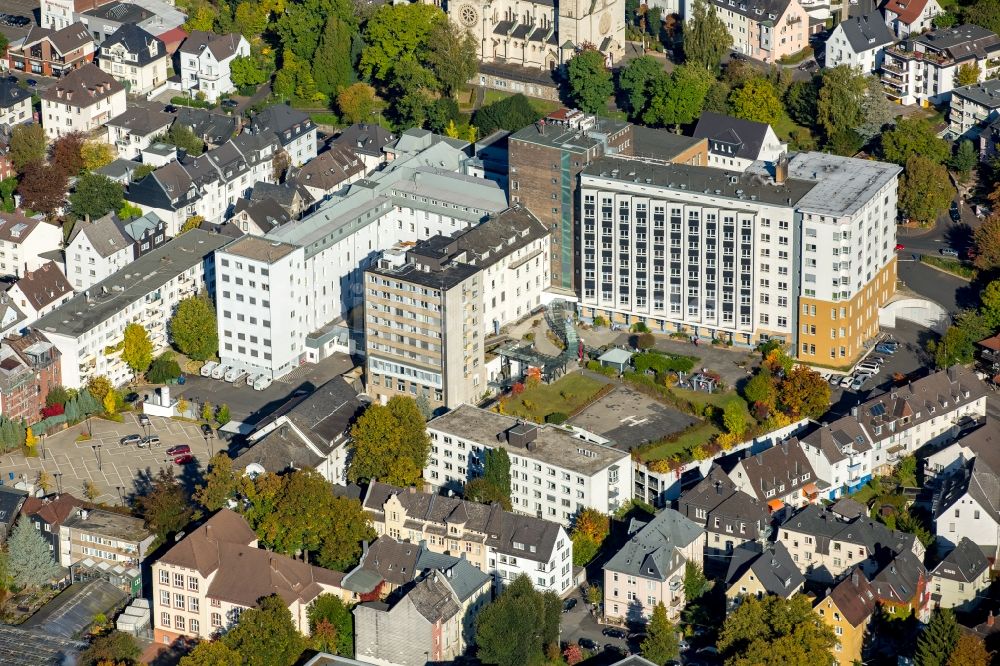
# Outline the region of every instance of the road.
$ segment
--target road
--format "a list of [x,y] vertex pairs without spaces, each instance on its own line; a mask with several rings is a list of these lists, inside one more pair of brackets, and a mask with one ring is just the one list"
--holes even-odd
[[977,306],[977,295],[973,292],[969,282],[912,259],[912,253],[900,252],[900,258],[897,268],[898,277],[911,290],[939,304],[952,314],[956,314],[967,308]]

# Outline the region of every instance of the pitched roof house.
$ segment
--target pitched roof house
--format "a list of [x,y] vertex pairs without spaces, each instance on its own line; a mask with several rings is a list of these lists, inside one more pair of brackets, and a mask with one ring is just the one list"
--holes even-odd
[[678,510],[682,515],[704,527],[706,532],[705,556],[729,556],[737,546],[750,542],[762,542],[771,534],[770,516],[765,503],[739,489],[718,465],[713,465],[706,477],[693,488],[683,493],[679,499]]
[[911,551],[906,550],[899,553],[879,570],[871,579],[871,585],[877,599],[884,607],[888,607],[894,613],[912,614],[921,622],[929,622],[931,605],[930,579],[921,559]]
[[73,296],[73,289],[60,268],[54,262],[49,261],[36,270],[27,272],[8,290],[7,294],[26,317],[25,325],[30,324],[68,300]]
[[817,500],[819,492],[816,476],[809,461],[797,439],[793,438],[740,461],[727,473],[737,487],[767,505],[772,514],[780,512],[786,507],[799,508]]
[[50,140],[69,133],[95,131],[110,120],[122,114],[126,109],[126,95],[124,86],[110,75],[90,62],[70,72],[47,89],[39,93],[42,105],[41,123]]
[[961,610],[969,610],[979,603],[990,584],[990,564],[980,547],[967,537],[963,537],[958,543],[931,572],[932,600],[935,605],[944,608],[957,608]]
[[837,666],[850,666],[862,660],[862,653],[867,635],[878,604],[878,600],[871,585],[860,568],[855,567],[832,589],[828,588],[825,595],[816,602],[814,609],[820,616],[824,623],[832,627],[837,635],[838,644],[834,649],[834,656]]
[[99,66],[126,86],[130,94],[143,95],[165,84],[167,76],[168,56],[164,43],[159,39],[134,23],[125,23],[101,44]]
[[342,145],[332,144],[329,149],[319,154],[313,159],[296,169],[290,171],[288,179],[307,189],[316,201],[322,201],[365,175],[365,164],[354,152]]
[[787,600],[802,590],[805,580],[783,544],[779,542],[773,544],[769,543],[762,548],[755,544],[746,544],[734,550],[725,579],[728,612],[736,609],[745,596],[754,596],[761,598],[766,595],[778,596]]
[[942,8],[937,0],[888,0],[882,7],[885,22],[898,39],[904,39],[912,34],[917,34],[933,28],[933,18],[943,12]]
[[852,67],[860,67],[863,72],[871,73],[880,67],[884,58],[884,48],[896,41],[881,14],[874,12],[866,15],[851,16],[837,24],[825,44],[825,67],[832,68],[843,64]]
[[42,536],[48,543],[54,559],[59,559],[59,539],[58,534],[60,526],[79,508],[89,508],[91,504],[68,493],[61,493],[50,496],[27,498],[21,510],[22,515],[29,519]]
[[934,499],[935,532],[938,538],[949,544],[956,545],[966,536],[991,556],[995,557],[1000,546],[1000,475],[983,459],[978,456],[944,479]]
[[188,37],[180,47],[178,53],[182,89],[204,94],[206,99],[214,102],[221,95],[236,90],[231,78],[230,64],[237,57],[246,57],[250,55],[249,43],[242,35],[235,33],[220,35],[193,29]]
[[9,68],[21,72],[46,76],[63,76],[72,70],[93,61],[96,43],[85,25],[77,22],[56,30],[33,25],[24,37],[10,45],[6,52]]
[[755,161],[761,160],[773,162],[788,149],[786,145],[780,142],[770,125],[712,112],[703,112],[698,121],[693,134],[694,137],[708,139],[709,165],[712,166],[742,171]]

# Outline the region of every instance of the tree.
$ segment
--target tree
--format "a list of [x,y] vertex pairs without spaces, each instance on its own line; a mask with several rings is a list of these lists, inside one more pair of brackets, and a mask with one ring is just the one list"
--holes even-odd
[[842,65],[824,70],[817,103],[817,121],[829,138],[850,131],[857,132],[863,141],[878,132],[881,126],[873,127],[886,119],[885,95],[876,79],[846,65]]
[[432,28],[427,60],[441,86],[443,95],[451,96],[465,85],[477,72],[478,66],[477,44],[471,33],[451,22],[440,22]]
[[48,494],[51,490],[53,486],[54,480],[51,474],[44,470],[40,470],[37,474],[35,484],[42,490],[43,494]]
[[148,526],[157,536],[157,543],[162,543],[171,535],[177,533],[189,523],[194,513],[187,494],[169,470],[162,468],[151,481],[149,492],[136,498],[136,510],[146,522]]
[[239,485],[239,475],[233,470],[232,461],[225,452],[219,452],[213,456],[209,463],[208,470],[204,478],[204,483],[196,486],[193,499],[209,512],[214,512],[228,505],[231,500],[235,499]]
[[78,132],[71,132],[56,139],[52,144],[50,160],[53,165],[68,177],[73,177],[80,173],[84,166],[82,151],[85,142],[83,133]]
[[989,329],[994,330],[1000,329],[1000,279],[995,279],[990,282],[980,294],[981,307],[980,308],[980,314]]
[[809,127],[814,125],[816,121],[819,92],[820,77],[815,77],[808,81],[795,81],[791,83],[785,94],[785,106],[788,114],[792,120],[801,125]]
[[701,567],[692,561],[687,561],[685,565],[684,585],[685,597],[687,603],[691,603],[699,598],[711,587]]
[[484,473],[482,479],[474,479],[465,486],[465,499],[487,503],[497,502],[506,510],[511,510],[510,487],[511,478],[510,469],[510,460],[506,450],[502,448],[485,450]]
[[218,337],[216,325],[216,313],[207,293],[202,292],[194,296],[187,297],[179,303],[168,326],[172,342],[180,352],[195,360],[208,360],[218,353]]
[[46,149],[47,141],[45,133],[41,125],[33,123],[15,125],[11,135],[9,156],[14,167],[18,173],[24,173],[26,167],[31,164],[43,162],[46,156]]
[[95,484],[90,479],[85,479],[83,485],[83,494],[86,499],[92,502],[96,501],[100,497],[100,493]]
[[153,384],[165,384],[180,377],[181,373],[181,369],[172,352],[166,351],[153,360],[146,375],[147,381]]
[[69,197],[71,211],[79,217],[99,218],[110,212],[118,210],[124,202],[124,189],[120,183],[100,174],[85,172],[79,176],[74,191]]
[[949,183],[947,172],[944,166],[917,153],[908,158],[899,187],[899,207],[911,218],[923,224],[931,224],[948,209],[954,193]]
[[882,132],[884,127],[892,123],[895,117],[894,105],[890,104],[882,86],[880,79],[874,76],[867,76],[865,80],[864,91],[861,98],[860,111],[860,122],[851,129],[860,138],[863,143],[867,143]]
[[[349,479],[355,482],[361,480],[384,480],[397,485],[410,485],[416,482],[426,462],[429,451],[429,443],[423,421],[415,402],[410,398],[395,395],[385,406],[376,404],[371,406],[358,418],[351,430],[354,452],[348,472]],[[407,467],[397,467],[396,474],[392,473],[394,463],[409,460]]]
[[130,634],[115,630],[94,637],[89,647],[81,654],[79,662],[80,666],[101,666],[105,664],[111,664],[115,665],[124,664],[131,665],[138,664],[142,651],[134,637]]
[[122,358],[137,377],[145,372],[152,362],[153,345],[145,328],[136,322],[130,322],[124,329]]
[[343,120],[349,123],[357,123],[370,121],[379,108],[379,100],[373,87],[363,82],[357,82],[343,89],[337,96],[337,105]]
[[974,62],[960,65],[955,75],[955,87],[972,85],[979,82],[983,72],[975,61]]
[[949,161],[949,166],[958,173],[963,181],[967,179],[973,168],[975,168],[979,161],[979,156],[975,148],[970,140],[961,140],[954,154]]
[[296,663],[306,646],[304,637],[299,633],[292,620],[292,616],[284,601],[275,594],[261,600],[257,608],[249,609],[242,613],[236,625],[220,639],[230,648],[242,657],[243,663],[247,666],[291,666]]
[[619,75],[619,88],[625,95],[628,102],[629,114],[631,118],[639,119],[649,103],[652,83],[664,72],[663,68],[656,59],[650,56],[641,56],[630,61],[627,66],[622,69]]
[[243,662],[240,655],[221,640],[209,641],[205,640],[198,643],[190,653],[181,658],[178,666],[241,666]]
[[268,80],[268,74],[260,65],[257,59],[252,56],[237,56],[230,64],[230,69],[232,81],[235,86],[240,89],[247,87],[259,86]]
[[[482,662],[499,666],[539,666],[545,662],[545,651],[549,644],[558,642],[558,626],[561,605],[558,597],[552,592],[543,594],[535,589],[527,576],[521,575],[508,585],[494,601],[483,609],[476,618],[476,642],[479,658]],[[553,621],[555,625],[554,636],[552,630]]]
[[531,104],[527,97],[520,93],[517,93],[481,108],[474,113],[472,121],[484,136],[491,134],[500,128],[512,132],[537,122],[543,116]]
[[203,421],[212,421],[215,413],[215,409],[211,403],[206,401],[202,406],[201,417]]
[[213,29],[216,16],[216,11],[210,4],[205,4],[197,7],[194,11],[189,14],[187,21],[183,24],[183,28],[186,32],[190,33],[196,30],[210,33]]
[[316,87],[322,93],[329,96],[334,95],[351,84],[354,75],[351,54],[351,35],[355,27],[336,15],[331,15],[327,20],[314,57],[313,62],[322,64],[322,66],[313,68]]
[[743,393],[745,398],[752,404],[761,404],[766,405],[769,409],[773,409],[776,405],[777,401],[777,388],[771,372],[768,368],[762,367],[747,383],[744,387]]
[[714,7],[704,0],[695,0],[691,16],[684,27],[684,53],[686,62],[699,66],[713,73],[718,72],[722,58],[731,47],[733,40],[725,24],[718,15]]
[[598,510],[591,507],[586,507],[579,512],[574,520],[573,533],[583,534],[599,543],[603,541],[608,535],[610,531],[610,526],[609,517]]
[[818,418],[829,408],[830,400],[830,385],[816,372],[805,366],[795,366],[781,383],[779,389],[779,403],[783,411],[793,418]]
[[51,406],[57,404],[64,404],[69,401],[72,397],[68,389],[67,389],[61,385],[56,385],[49,389],[45,397],[45,406]]
[[81,155],[83,162],[83,168],[89,171],[94,171],[103,167],[111,163],[116,157],[113,147],[109,144],[101,141],[87,140],[81,148]]
[[236,5],[233,18],[235,29],[249,41],[254,41],[258,39],[268,26],[269,12],[260,4],[244,0]]
[[918,637],[914,657],[915,666],[945,666],[948,662],[949,656],[955,648],[961,635],[960,630],[952,610],[947,608],[938,608],[933,612],[930,622]]
[[993,32],[1000,33],[1000,6],[992,0],[979,0],[974,4],[964,9],[964,22],[980,26]]
[[647,637],[642,641],[640,649],[643,657],[657,665],[662,666],[671,660],[676,659],[679,653],[679,644],[677,634],[677,628],[668,619],[665,606],[662,601],[657,603],[647,628]]
[[216,415],[216,420],[219,425],[222,426],[226,425],[231,419],[230,410],[229,406],[224,403],[220,405]]
[[394,68],[408,56],[420,58],[426,54],[434,27],[448,19],[439,8],[432,5],[416,4],[382,5],[367,22],[364,32],[365,47],[362,53],[358,70],[367,80],[388,83]]
[[67,187],[67,179],[65,174],[52,165],[39,162],[31,162],[24,169],[18,187],[18,192],[21,196],[23,206],[35,211],[51,214],[64,204]]
[[202,223],[205,222],[205,218],[200,215],[193,215],[185,220],[180,229],[178,235],[182,234],[195,229],[199,228]]
[[614,90],[611,73],[606,69],[604,55],[595,49],[584,49],[571,58],[567,65],[567,74],[570,90],[570,95],[577,106],[586,112],[594,114],[606,112],[608,99]]
[[663,74],[652,83],[650,104],[642,119],[648,124],[677,126],[691,123],[700,115],[706,94],[712,85],[713,79],[708,71],[695,65],[680,65],[670,75]]
[[113,391],[113,386],[108,378],[103,375],[94,375],[87,382],[86,390],[94,396],[97,400],[102,401],[107,394]]
[[971,634],[962,632],[947,662],[947,666],[985,666],[990,663],[990,654],[986,649],[983,639]]
[[746,597],[737,609],[725,618],[717,645],[728,666],[787,666],[791,664],[813,664],[828,663],[837,640],[832,627],[825,624],[817,613],[813,612],[808,596],[797,594],[788,600],[771,594],[759,600],[753,596]]
[[990,270],[1000,265],[1000,210],[989,216],[974,232],[974,238],[977,254],[975,261],[976,266],[983,270]]
[[7,541],[8,561],[8,573],[14,584],[20,588],[37,588],[47,584],[58,574],[59,566],[53,559],[48,544],[27,518],[23,517],[18,520]]
[[729,102],[732,113],[735,117],[762,123],[773,124],[779,120],[784,112],[781,100],[773,84],[769,81],[761,77],[754,77],[731,94]]
[[930,122],[922,118],[901,118],[893,129],[882,134],[882,151],[884,159],[903,166],[912,155],[920,155],[938,164],[944,163],[950,157],[950,148],[948,143],[938,137],[935,129]]
[[165,135],[161,137],[157,137],[157,140],[174,146],[192,156],[197,156],[203,153],[205,148],[205,143],[201,138],[194,134],[193,130],[189,127],[180,123],[175,122],[170,128]]
[[738,437],[743,435],[746,431],[747,425],[747,416],[745,406],[738,400],[732,400],[726,404],[723,414],[723,421],[728,433],[732,434]]
[[[349,606],[342,601],[340,597],[332,594],[321,594],[313,601],[307,612],[311,634],[313,638],[312,648],[343,656],[352,656],[354,652],[354,640],[353,615]],[[317,631],[325,622],[325,626],[322,630]],[[317,637],[322,637],[321,641],[317,641]]]

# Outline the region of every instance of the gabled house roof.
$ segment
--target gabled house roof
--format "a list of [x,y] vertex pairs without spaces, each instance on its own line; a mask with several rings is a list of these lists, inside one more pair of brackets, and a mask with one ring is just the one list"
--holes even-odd
[[239,119],[230,115],[211,112],[205,109],[190,107],[180,107],[177,111],[175,122],[192,130],[195,135],[213,145],[221,144],[235,135],[239,128]]
[[[759,156],[770,126],[766,123],[761,123],[707,111],[702,113],[693,133],[694,138],[707,138],[709,151],[741,159],[756,160]],[[724,147],[731,148],[731,152],[722,149]]]
[[[935,517],[939,519],[945,515],[949,509],[966,496],[976,501],[995,525],[1000,524],[1000,477],[979,455],[967,463],[956,473],[949,476],[941,490]],[[994,535],[986,535],[996,539]]]
[[101,44],[102,50],[121,44],[127,53],[135,54],[137,59],[135,62],[137,66],[142,67],[157,60],[167,57],[166,47],[162,41],[134,23],[125,23]]
[[892,12],[898,16],[901,23],[909,25],[919,18],[927,5],[928,0],[888,0],[883,6],[883,11]]
[[944,578],[964,583],[971,583],[980,577],[984,572],[988,570],[990,565],[981,548],[967,537],[963,537],[952,551],[947,554],[944,558],[935,568],[931,574],[935,577]]
[[8,525],[13,525],[27,498],[27,491],[9,487],[0,487],[0,524]]
[[753,545],[744,544],[734,549],[725,580],[727,585],[731,587],[741,580],[748,572],[752,573],[767,593],[789,599],[804,584],[805,580],[786,548],[781,542],[767,544],[763,550]]
[[603,567],[607,570],[664,581],[686,561],[681,552],[704,534],[704,529],[678,512],[668,508],[659,513],[648,524],[634,523],[630,528],[630,538],[608,561]]
[[237,201],[234,211],[234,216],[244,212],[248,218],[252,220],[263,233],[268,233],[280,225],[288,222],[291,218],[287,211],[272,199],[265,199],[254,202],[242,198]]
[[796,438],[775,445],[757,454],[741,460],[730,473],[730,477],[743,474],[758,500],[765,502],[771,499],[778,499],[803,489],[817,480],[809,461]]
[[741,0],[736,4],[723,0],[712,0],[711,4],[717,7],[717,11],[721,10],[730,11],[744,16],[755,22],[775,22],[783,16],[790,4],[790,0]]
[[802,509],[780,525],[779,529],[811,536],[815,541],[815,551],[828,555],[831,551],[831,544],[836,541],[863,546],[870,557],[883,562],[902,551],[911,550],[916,540],[915,535],[890,529],[883,524],[863,515],[853,520],[844,520],[839,518],[826,507],[811,505]]
[[859,627],[868,622],[877,607],[878,600],[874,590],[860,567],[854,567],[848,575],[833,588],[827,591],[827,596],[819,601],[819,605],[829,598],[848,622],[854,627]]
[[72,287],[62,272],[54,262],[50,261],[34,271],[26,272],[15,284],[32,308],[37,311],[60,299],[65,295],[73,292]]
[[838,24],[855,53],[859,53],[883,47],[894,42],[894,38],[881,14],[875,12],[871,14],[859,16],[852,16]]
[[51,45],[60,56],[65,56],[73,51],[93,43],[94,41],[86,26],[82,22],[77,22],[55,31],[37,26],[33,26],[25,37],[20,48],[23,50],[44,40],[49,41]]
[[238,49],[243,37],[237,33],[230,33],[223,35],[193,29],[179,49],[181,53],[199,55],[206,49],[210,51],[217,61],[222,61],[233,56]]
[[6,78],[0,79],[0,108],[9,108],[31,100],[31,94],[16,83],[11,81]]
[[0,241],[16,244],[23,243],[40,224],[49,224],[42,219],[37,217],[29,217],[18,211],[10,213],[0,211]]
[[[756,498],[740,490],[726,473],[717,465],[713,465],[705,479],[681,495],[678,508],[682,514],[698,523],[704,522],[705,529],[710,532],[716,531],[714,524],[713,517],[717,516],[721,518],[718,532],[732,527],[734,521],[745,522],[747,531],[743,536],[749,539],[757,539],[764,532],[769,532],[769,516],[766,506]],[[698,519],[696,513],[700,510],[705,511],[705,519]]]
[[140,136],[146,136],[165,131],[175,121],[171,115],[150,107],[130,103],[125,112],[108,121],[108,125],[125,129],[131,133]]
[[115,213],[110,213],[100,218],[90,222],[80,221],[75,225],[69,239],[69,245],[73,244],[82,234],[101,257],[107,258],[121,251],[132,247],[134,240],[128,236],[120,221]]
[[383,148],[397,140],[397,136],[379,125],[366,123],[357,123],[346,128],[332,140],[331,144],[344,146],[358,154],[379,157],[383,156]]
[[297,184],[322,190],[326,192],[331,192],[337,189],[353,176],[364,173],[365,169],[363,162],[351,150],[340,144],[332,144],[329,149],[319,154],[299,168],[294,170],[289,179],[294,180]]
[[899,605],[905,605],[911,603],[927,584],[927,572],[922,562],[909,549],[899,553],[873,577],[871,583],[874,592],[879,601]]
[[274,104],[265,108],[253,116],[250,123],[250,128],[254,134],[274,134],[282,145],[287,145],[306,133],[317,129],[308,114],[284,104]]
[[68,493],[63,493],[42,498],[32,497],[27,498],[22,508],[22,514],[26,516],[37,516],[46,523],[53,526],[61,525],[73,512],[77,508],[89,508],[91,504]]
[[120,92],[124,92],[124,86],[110,75],[102,70],[96,65],[88,62],[59,79],[52,86],[38,94],[42,99],[57,104],[65,104],[72,107],[87,108],[107,99]]

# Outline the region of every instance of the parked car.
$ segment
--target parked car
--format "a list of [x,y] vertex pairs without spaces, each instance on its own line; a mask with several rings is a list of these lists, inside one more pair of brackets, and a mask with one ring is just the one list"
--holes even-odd
[[234,109],[238,107],[239,103],[238,101],[230,98],[222,100],[221,105],[224,108],[230,109]]
[[124,401],[129,404],[132,404],[140,400],[140,395],[135,392],[130,392],[124,397]]
[[219,366],[219,363],[212,361],[207,361],[202,367],[200,371],[201,376],[206,377],[210,377],[215,369]]
[[957,203],[953,201],[951,204],[949,211],[949,216],[953,222],[961,222],[961,214]]
[[173,459],[173,463],[179,465],[184,465],[189,464],[195,461],[195,457],[189,454],[185,454],[176,457]]
[[959,253],[956,249],[950,247],[939,249],[940,254],[944,256],[955,257],[959,257]]
[[263,376],[261,375],[252,373],[248,373],[246,377],[246,382],[247,386],[253,387],[253,386],[257,379]]
[[612,643],[606,643],[603,648],[603,652],[611,655],[617,655],[623,657],[628,656],[628,650],[622,646],[616,645]]
[[563,603],[562,612],[567,612],[573,609],[578,603],[576,598],[571,598],[566,599]]
[[866,361],[861,363],[856,366],[856,370],[860,371],[866,374],[875,375],[879,374],[880,367],[877,363]]
[[579,646],[584,649],[592,651],[595,651],[599,649],[599,645],[595,641],[585,637],[581,637],[578,641]]
[[38,83],[36,80],[32,79],[27,79],[26,82],[27,86],[31,87],[32,88],[36,87]]
[[124,446],[128,445],[137,444],[142,440],[141,436],[137,434],[130,434],[120,439],[120,445]]
[[853,391],[859,391],[862,387],[866,381],[872,377],[872,375],[864,374],[857,374],[853,379],[849,387]]
[[905,247],[903,244],[899,243],[898,242],[895,246],[895,251],[901,251],[905,249]]
[[204,436],[207,437],[213,436],[213,431],[211,427],[207,424],[201,424],[201,431]]
[[166,452],[168,456],[175,457],[183,455],[187,455],[191,453],[190,445],[177,445],[169,448]]
[[212,370],[211,375],[211,379],[222,379],[226,373],[230,370],[229,366],[222,365],[220,364]]
[[839,384],[841,388],[848,388],[853,381],[853,377],[850,375],[845,375],[841,380]]
[[159,436],[155,434],[151,434],[143,438],[139,444],[140,447],[147,447],[153,445],[159,445],[161,441]]
[[875,351],[881,354],[892,355],[897,352],[898,347],[887,343],[880,343],[875,346]]
[[841,383],[842,379],[842,375],[831,374],[828,381],[831,386],[837,386]]
[[687,641],[682,639],[678,643],[678,647],[679,651],[684,652],[690,650],[691,646]]
[[623,640],[627,638],[627,633],[621,629],[609,628],[605,628],[602,632],[603,635],[612,638],[619,639],[623,639]]
[[150,420],[148,415],[144,413],[140,413],[138,416],[138,423],[142,426],[146,426],[150,425]]

